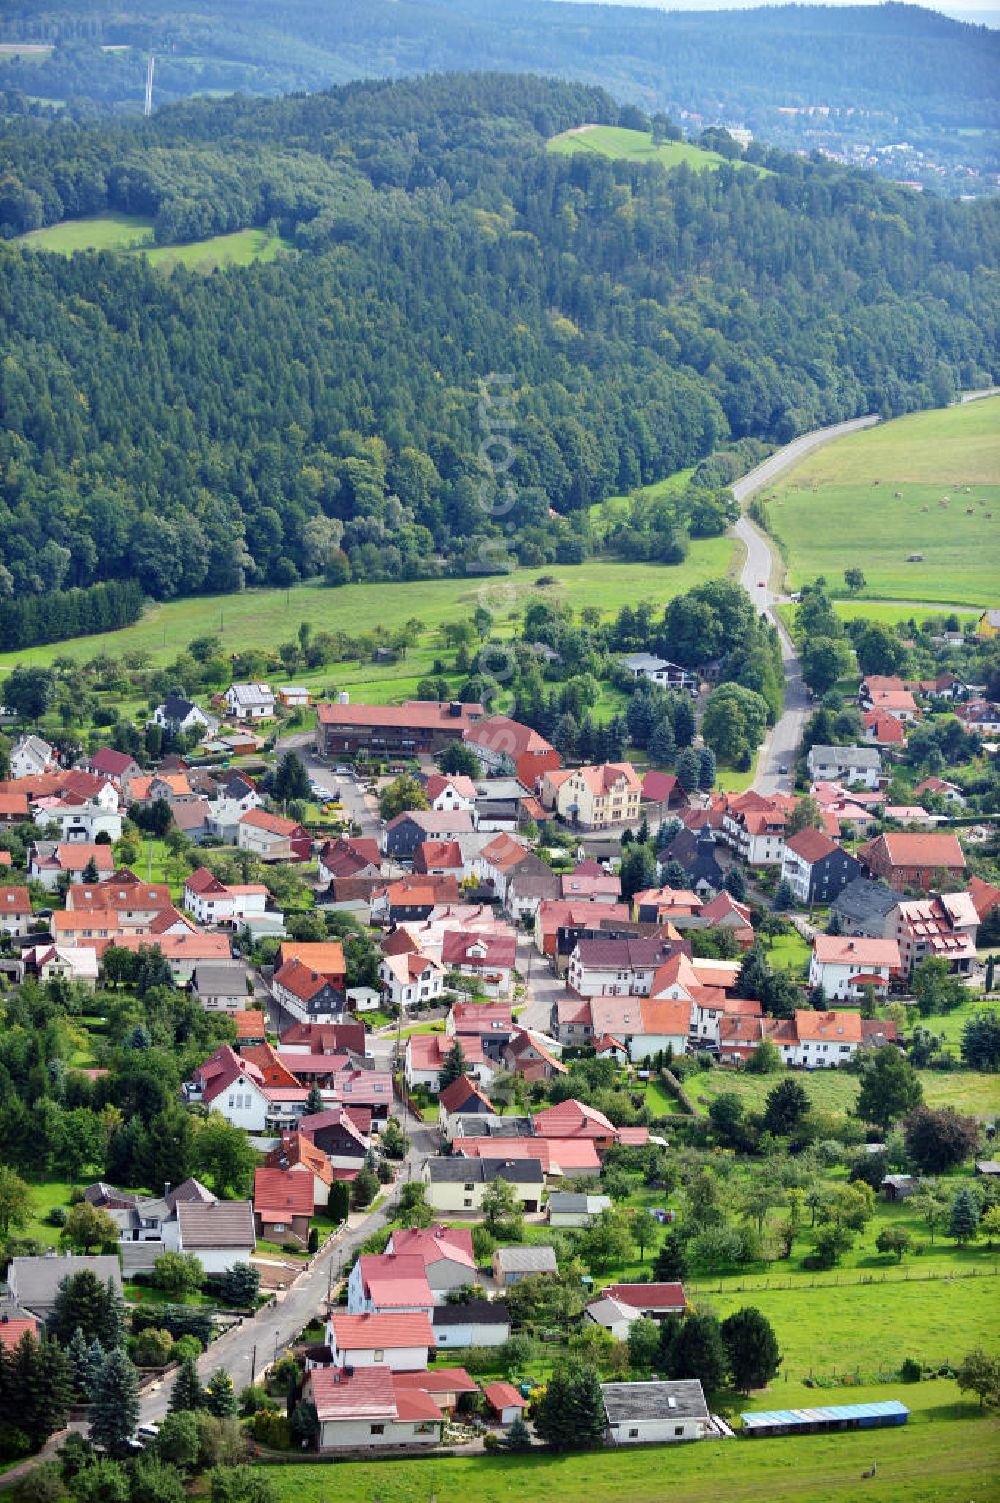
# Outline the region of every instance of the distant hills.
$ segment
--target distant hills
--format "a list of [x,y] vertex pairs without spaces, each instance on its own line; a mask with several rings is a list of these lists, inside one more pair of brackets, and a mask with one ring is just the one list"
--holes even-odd
[[142,108],[147,51],[157,54],[154,98],[158,104],[200,93],[238,91],[265,94],[318,89],[354,78],[452,70],[532,71],[604,86],[618,99],[681,118],[689,134],[712,122],[745,126],[761,139],[795,149],[855,152],[871,146],[906,145],[906,151],[879,164],[890,177],[922,177],[961,189],[967,166],[981,174],[1000,171],[996,134],[1000,121],[1000,34],[913,6],[795,6],[688,12],[534,0],[292,0],[203,0],[196,8],[178,7],[174,0],[135,0],[125,11],[95,0],[7,0],[0,23],[0,41],[52,42],[52,54],[0,63],[0,102],[8,110],[46,111],[54,100],[76,112]]

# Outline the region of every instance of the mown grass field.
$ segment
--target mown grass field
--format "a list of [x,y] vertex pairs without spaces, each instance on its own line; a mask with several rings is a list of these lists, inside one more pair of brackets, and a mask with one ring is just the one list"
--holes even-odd
[[313,683],[336,683],[368,701],[383,702],[408,698],[443,647],[438,629],[447,622],[467,619],[480,601],[493,612],[502,634],[512,611],[522,612],[534,596],[565,601],[575,608],[597,604],[606,617],[615,614],[622,605],[645,599],[661,609],[672,596],[727,572],[733,549],[732,540],[725,537],[695,541],[684,564],[674,566],[601,560],[543,571],[555,583],[539,589],[537,570],[518,570],[505,578],[417,581],[410,583],[354,584],[335,589],[311,585],[185,599],[152,606],[138,624],[121,630],[0,655],[0,670],[21,661],[44,666],[60,655],[86,660],[100,653],[148,652],[156,665],[171,662],[190,640],[209,633],[221,635],[227,654],[253,647],[272,651],[278,643],[294,638],[299,622],[308,621],[313,629],[355,634],[381,626],[390,632],[414,617],[424,624],[417,643],[404,662],[378,667],[370,664],[332,665],[311,676]]
[[27,248],[69,255],[77,251],[92,250],[142,251],[152,264],[169,268],[179,264],[195,270],[209,271],[225,266],[244,266],[256,261],[271,261],[282,250],[293,250],[291,243],[262,229],[250,228],[181,245],[155,246],[153,242],[153,222],[148,217],[109,212],[68,220],[18,237],[17,243]]
[[793,1282],[791,1288],[744,1291],[736,1286],[696,1298],[700,1309],[709,1306],[722,1318],[750,1303],[759,1309],[773,1324],[783,1356],[782,1371],[791,1381],[860,1371],[863,1377],[896,1370],[908,1355],[934,1368],[958,1364],[965,1354],[981,1344],[994,1349],[1000,1332],[1000,1281],[994,1277],[918,1280],[915,1260],[912,1280],[859,1283],[845,1272],[842,1287],[809,1287],[804,1278]]
[[[643,163],[657,162],[669,170],[684,163],[696,170],[715,170],[727,160],[714,152],[683,142],[666,142],[654,146],[650,133],[603,125],[586,125],[551,138],[547,143],[547,150],[566,155],[581,151]],[[755,172],[760,169],[741,163],[746,168]]]
[[[913,1411],[906,1427],[875,1432],[765,1440],[706,1441],[687,1446],[607,1450],[577,1455],[485,1456],[338,1464],[334,1473],[325,1465],[293,1465],[265,1468],[281,1503],[327,1503],[335,1494],[339,1503],[411,1503],[431,1497],[438,1503],[550,1503],[553,1498],[578,1498],[590,1503],[663,1503],[701,1503],[720,1497],[731,1503],[849,1503],[862,1498],[884,1503],[991,1503],[1000,1497],[1000,1423],[960,1398],[953,1382],[940,1382],[819,1393],[794,1384],[776,1383],[772,1390],[741,1405],[745,1409],[899,1398]],[[862,1482],[861,1473],[878,1462],[877,1481]]]
[[[849,436],[814,453],[766,494],[771,526],[786,548],[789,587],[795,588],[821,574],[826,576],[835,594],[845,569],[860,564],[866,577],[865,595],[920,603],[937,601],[983,607],[993,602],[1000,590],[1000,397],[950,408],[918,413]],[[923,553],[922,562],[907,562],[908,554]]]

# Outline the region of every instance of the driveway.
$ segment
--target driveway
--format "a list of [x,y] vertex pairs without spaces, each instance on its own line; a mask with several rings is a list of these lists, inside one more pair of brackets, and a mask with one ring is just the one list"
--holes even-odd
[[310,778],[332,790],[336,785],[348,819],[360,826],[362,837],[379,839],[380,830],[376,797],[364,793],[362,786],[353,775],[336,775],[333,771],[334,763],[325,758],[321,760],[315,752],[315,732],[296,732],[280,739],[275,745],[275,753],[279,757],[293,750],[302,762]]
[[[753,787],[763,795],[794,790],[794,766],[810,705],[795,644],[774,608],[789,598],[776,591],[782,565],[776,550],[759,528],[743,513],[732,530],[746,548],[746,558],[740,579],[760,615],[766,615],[778,629],[786,685],[783,713],[774,727],[769,731],[759,755]],[[791,441],[731,487],[736,500],[742,509],[751,498],[814,451],[843,436],[872,426],[879,420],[872,415],[814,431]]]

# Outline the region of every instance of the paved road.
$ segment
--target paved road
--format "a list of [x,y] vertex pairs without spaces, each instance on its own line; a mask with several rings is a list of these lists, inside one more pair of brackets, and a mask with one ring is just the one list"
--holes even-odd
[[[779,632],[786,683],[783,715],[768,734],[760,754],[753,787],[763,794],[793,791],[795,758],[810,707],[794,642],[773,606],[788,598],[775,591],[775,576],[781,561],[761,530],[743,513],[733,530],[746,549],[746,558],[740,580],[760,614],[767,615]],[[792,441],[732,486],[734,496],[741,508],[760,491],[815,450],[840,437],[874,425],[878,418],[865,417],[811,432]]]
[[[257,1376],[294,1341],[305,1326],[325,1309],[327,1291],[360,1245],[395,1215],[398,1187],[380,1206],[358,1224],[342,1232],[284,1294],[276,1306],[263,1311],[253,1320],[245,1321],[212,1343],[197,1365],[205,1383],[219,1366],[229,1372],[238,1392],[251,1383],[251,1366],[255,1358]],[[425,1160],[437,1152],[439,1142],[436,1127],[415,1125],[411,1116],[406,1125],[411,1144],[399,1184],[419,1175]],[[141,1423],[159,1422],[168,1410],[170,1380],[142,1398]]]

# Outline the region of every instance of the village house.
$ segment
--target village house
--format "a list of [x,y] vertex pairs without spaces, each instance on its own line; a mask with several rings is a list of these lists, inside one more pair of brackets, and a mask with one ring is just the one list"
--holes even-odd
[[677,664],[645,652],[638,652],[621,657],[619,661],[634,680],[643,679],[670,690],[685,691],[697,696],[700,679],[696,673]]
[[451,1141],[456,1129],[466,1117],[485,1116],[495,1117],[497,1113],[488,1096],[475,1080],[463,1074],[442,1090],[438,1095],[439,1118],[439,1128],[446,1141]]
[[[378,976],[387,1007],[403,1010],[416,1004],[430,1003],[441,996],[444,988],[444,969],[439,963],[416,948],[411,939],[407,948],[385,952],[379,964]],[[409,940],[405,930],[396,930],[393,934],[402,934]]]
[[457,883],[461,883],[465,875],[465,859],[461,848],[457,841],[450,839],[430,839],[421,841],[417,846],[413,855],[412,868],[414,875],[451,876]]
[[283,1132],[278,1146],[270,1150],[265,1157],[265,1165],[269,1168],[308,1178],[312,1187],[312,1199],[314,1208],[319,1209],[328,1205],[330,1189],[334,1181],[334,1168],[328,1156],[320,1149],[301,1131]]
[[342,1018],[346,1007],[346,996],[342,986],[335,985],[328,975],[315,969],[297,958],[292,957],[285,961],[274,973],[271,984],[272,996],[295,1019],[301,1022],[333,1022]]
[[621,896],[621,884],[619,874],[607,870],[596,860],[584,860],[576,865],[572,871],[560,873],[560,896],[566,900],[604,903],[618,901]]
[[426,779],[424,786],[424,793],[430,809],[436,811],[457,811],[472,812],[476,802],[476,786],[472,779],[465,775],[452,775],[435,772]]
[[311,703],[311,692],[308,688],[298,685],[284,685],[278,687],[277,700],[283,707],[292,709],[307,708]]
[[44,982],[58,978],[67,981],[76,982],[93,989],[99,978],[99,967],[96,951],[88,948],[43,944],[21,950],[21,959],[26,975],[31,975]]
[[590,999],[593,1034],[595,1038],[610,1037],[624,1045],[632,1063],[639,1063],[668,1050],[674,1055],[686,1053],[691,1027],[691,1002],[687,999],[630,997],[595,997]]
[[436,1400],[424,1390],[402,1385],[389,1366],[364,1364],[360,1369],[346,1361],[342,1366],[314,1368],[306,1374],[303,1397],[314,1405],[319,1425],[318,1449],[322,1453],[374,1449],[435,1446],[440,1442],[445,1418]]
[[256,1247],[252,1204],[247,1200],[218,1200],[214,1198],[206,1201],[200,1198],[177,1201],[175,1209],[178,1229],[178,1251],[196,1255],[207,1275],[224,1275],[238,1263],[249,1263]]
[[712,1424],[701,1382],[693,1379],[668,1381],[610,1382],[601,1385],[607,1421],[607,1437],[611,1444],[659,1444],[700,1440],[710,1433]]
[[641,783],[631,763],[587,765],[567,771],[545,773],[541,788],[541,799],[545,808],[554,809],[563,820],[579,828],[596,830],[619,824],[631,824],[638,821],[641,792]]
[[783,809],[774,807],[734,807],[727,810],[724,816],[722,834],[739,858],[751,867],[780,865],[783,857],[785,831],[787,816]]
[[658,855],[658,877],[662,882],[664,872],[670,863],[677,862],[685,873],[685,882],[702,898],[712,897],[723,889],[725,873],[717,858],[718,849],[716,831],[706,822],[697,829],[683,828]]
[[607,996],[624,997],[649,995],[653,980],[663,962],[681,947],[668,939],[630,937],[623,939],[580,939],[570,957],[567,973],[567,985],[580,996],[590,997]]
[[841,782],[847,785],[859,784],[866,788],[874,790],[878,788],[881,769],[881,758],[877,748],[870,746],[828,746],[816,744],[810,750],[807,757],[807,767],[811,781]]
[[831,918],[835,918],[843,934],[883,938],[890,937],[890,915],[898,904],[899,896],[891,887],[862,874],[844,888],[831,904]]
[[926,794],[930,794],[940,799],[945,803],[959,808],[964,807],[966,800],[962,790],[954,783],[934,775],[926,777],[915,786],[914,793],[915,797],[920,798]]
[[372,1113],[368,1108],[351,1105],[335,1107],[318,1113],[303,1116],[297,1121],[298,1132],[312,1143],[327,1157],[334,1171],[345,1171],[344,1177],[352,1177],[362,1166],[371,1146]]
[[891,978],[900,971],[900,950],[895,939],[879,939],[841,935],[835,936],[820,933],[814,936],[809,973],[809,986],[822,986],[828,999],[858,1001],[863,995],[865,986],[871,986],[877,995],[886,996]]
[[233,926],[253,916],[263,916],[267,911],[269,892],[263,884],[227,885],[205,868],[201,867],[185,879],[183,900],[184,906],[200,924]]
[[310,1224],[314,1211],[313,1178],[311,1174],[296,1173],[277,1167],[258,1167],[255,1171],[253,1196],[254,1222],[257,1236],[280,1245],[288,1243],[304,1249],[308,1244]]
[[246,812],[239,820],[237,842],[239,848],[253,852],[266,860],[307,860],[311,853],[312,841],[308,833],[302,825],[290,819],[256,808]]
[[[233,1015],[246,1009],[249,997],[252,993],[252,983],[245,962],[233,960],[200,962],[194,966],[191,981],[191,991],[205,1010],[211,1012],[223,1012]],[[264,1027],[263,1013],[257,1013],[262,1031]]]
[[551,1080],[557,1075],[568,1073],[567,1068],[552,1050],[547,1047],[551,1040],[543,1041],[541,1035],[518,1027],[503,1052],[503,1064],[510,1073],[530,1082]]
[[486,773],[504,773],[512,769],[521,784],[533,792],[546,773],[559,768],[561,760],[558,752],[538,732],[503,715],[493,715],[480,719],[465,732],[464,739],[473,749]]
[[52,746],[36,735],[26,734],[18,739],[10,754],[10,778],[16,780],[42,775],[52,770],[57,766],[55,752]]
[[435,1347],[452,1349],[473,1346],[500,1346],[510,1338],[511,1323],[508,1309],[503,1303],[479,1299],[456,1304],[437,1305],[432,1313],[432,1321]]
[[437,756],[450,742],[462,739],[484,715],[483,705],[457,702],[408,701],[400,705],[353,705],[349,703],[321,704],[317,707],[316,749],[320,754],[338,758],[352,758],[362,751],[378,758],[413,757],[420,755]]
[[480,1212],[484,1191],[497,1179],[501,1178],[509,1183],[524,1212],[533,1213],[540,1209],[544,1180],[543,1170],[537,1160],[521,1159],[492,1159],[453,1157],[428,1159],[424,1164],[423,1176],[430,1205],[437,1212],[452,1215]]
[[[381,875],[382,859],[378,843],[374,838],[341,837],[324,844],[319,853],[317,870],[320,883],[354,880],[372,882]],[[371,886],[359,888],[359,895],[370,896]]]
[[33,917],[31,901],[27,887],[19,886],[0,887],[0,931],[14,937],[22,937],[29,933]]
[[862,846],[858,852],[859,861],[873,877],[882,879],[898,893],[914,887],[927,890],[947,879],[961,880],[965,873],[966,861],[957,836],[949,832],[920,833],[916,832],[889,832],[879,835]]
[[468,1288],[477,1283],[478,1275],[471,1230],[437,1223],[425,1229],[393,1228],[386,1249],[387,1253],[418,1259],[422,1265],[426,1279],[436,1304],[449,1302],[455,1291]]
[[[435,1096],[441,1088],[441,1072],[455,1041],[446,1036],[436,1034],[411,1034],[406,1042],[404,1054],[404,1077],[409,1090],[422,1089]],[[461,1039],[465,1072],[487,1090],[501,1067],[498,1061],[487,1056],[478,1037],[471,1036]]]
[[349,1276],[347,1288],[347,1309],[350,1314],[380,1313],[425,1313],[429,1318],[435,1303],[426,1275],[423,1259],[419,1255],[388,1253],[377,1255],[363,1254],[356,1260]]
[[781,880],[788,882],[797,902],[804,906],[830,903],[847,884],[861,875],[861,868],[857,860],[821,831],[813,828],[805,828],[786,839],[781,866]]
[[544,812],[537,797],[514,776],[477,779],[474,784],[475,793],[474,818],[477,831],[485,833],[512,832],[529,819],[544,817]]
[[546,1245],[518,1246],[497,1247],[492,1254],[492,1271],[498,1289],[502,1291],[512,1287],[526,1278],[542,1275],[557,1276],[558,1270],[554,1247]]
[[441,962],[446,972],[453,972],[478,981],[485,996],[493,998],[510,997],[513,987],[513,974],[516,961],[516,938],[513,932],[499,933],[468,933],[463,930],[447,930],[443,935]]
[[166,700],[155,708],[151,723],[174,734],[195,732],[213,734],[219,729],[219,721],[203,711],[193,702],[178,694],[172,693],[167,695]]
[[474,824],[471,812],[461,809],[446,808],[406,811],[397,815],[384,826],[381,836],[381,847],[384,854],[392,860],[405,863],[412,862],[418,846],[428,840],[453,840],[458,835],[474,833]]
[[903,722],[887,711],[879,709],[866,711],[863,716],[863,739],[866,743],[890,750],[897,749],[905,745],[905,733]]
[[238,721],[252,721],[273,717],[275,708],[274,696],[268,684],[256,682],[254,683],[233,683],[224,696],[225,704],[229,717]]
[[103,1287],[111,1283],[118,1294],[122,1294],[121,1268],[117,1254],[85,1255],[63,1254],[59,1255],[12,1257],[7,1267],[6,1280],[11,1302],[44,1323],[53,1314],[62,1281],[84,1272],[91,1272]]
[[327,1323],[327,1344],[331,1352],[334,1366],[357,1368],[385,1367],[394,1371],[421,1371],[427,1368],[430,1348],[434,1345],[433,1330],[427,1313],[383,1314],[373,1313],[351,1314],[334,1310]]

